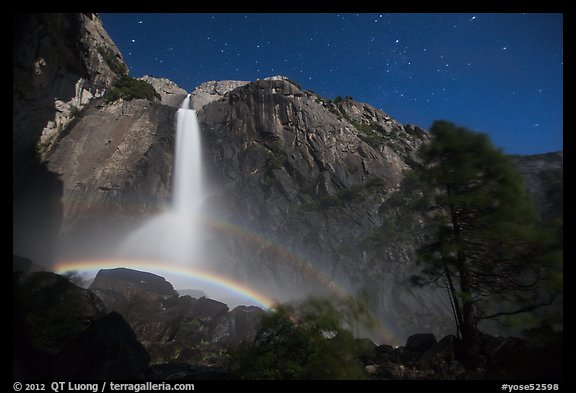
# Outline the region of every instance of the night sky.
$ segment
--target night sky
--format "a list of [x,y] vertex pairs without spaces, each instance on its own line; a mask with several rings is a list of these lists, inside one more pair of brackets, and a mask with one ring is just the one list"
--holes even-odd
[[495,144],[507,153],[530,154],[562,150],[563,118],[562,90],[563,84],[563,16],[559,14],[478,14],[101,14],[104,25],[124,56],[133,77],[146,75],[166,77],[190,92],[198,85],[209,80],[254,80],[276,75],[284,75],[326,98],[352,96],[355,100],[371,104],[401,122],[415,124],[427,129],[435,119],[447,120],[474,130],[488,133]]

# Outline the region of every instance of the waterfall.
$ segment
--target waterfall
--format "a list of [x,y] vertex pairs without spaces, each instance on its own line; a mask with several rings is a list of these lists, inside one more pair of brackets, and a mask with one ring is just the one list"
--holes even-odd
[[200,132],[195,110],[189,109],[190,95],[188,95],[177,112],[177,125],[174,184],[173,193],[173,209],[184,214],[197,213],[204,199],[203,193],[202,176],[202,158]]
[[191,266],[197,265],[203,262],[202,237],[202,206],[205,198],[202,175],[202,159],[200,130],[196,115],[196,111],[189,108],[190,95],[187,95],[177,112],[176,121],[176,139],[174,163],[173,192],[172,203],[168,210],[146,221],[141,227],[130,233],[119,249],[118,256],[129,258],[138,258],[162,261],[168,263]]

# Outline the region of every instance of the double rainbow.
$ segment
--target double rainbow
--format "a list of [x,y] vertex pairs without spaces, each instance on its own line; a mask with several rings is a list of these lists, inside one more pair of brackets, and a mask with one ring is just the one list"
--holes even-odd
[[[175,275],[194,279],[225,290],[251,301],[264,309],[273,309],[277,301],[229,277],[200,269],[173,264],[163,261],[132,259],[86,259],[62,261],[55,264],[54,269],[57,273],[63,273],[71,271],[88,272],[96,273],[101,269],[125,267],[157,274]],[[337,283],[332,277],[318,269],[309,259],[273,240],[269,237],[254,230],[223,219],[204,215],[203,220],[205,226],[220,233],[224,236],[235,239],[267,249],[281,261],[289,263],[335,295],[339,297],[343,297],[351,293],[345,287]],[[380,338],[381,342],[393,345],[399,345],[400,341],[391,324],[384,325],[380,319],[376,333]]]

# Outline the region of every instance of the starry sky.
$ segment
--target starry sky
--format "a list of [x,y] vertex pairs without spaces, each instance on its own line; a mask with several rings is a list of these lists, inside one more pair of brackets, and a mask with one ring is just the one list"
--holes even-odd
[[434,120],[443,119],[489,135],[496,146],[511,154],[534,154],[563,150],[563,15],[547,13],[463,14],[378,14],[280,14],[100,14],[106,29],[123,54],[133,77],[145,75],[166,77],[190,92],[201,83],[211,80],[254,80],[276,75],[284,75],[326,98],[350,96],[384,111],[402,123],[412,123],[428,129]]

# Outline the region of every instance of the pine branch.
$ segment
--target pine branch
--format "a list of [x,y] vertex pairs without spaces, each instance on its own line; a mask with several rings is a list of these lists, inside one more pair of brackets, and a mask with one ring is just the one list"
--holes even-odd
[[479,316],[479,319],[495,319],[504,316],[509,316],[532,311],[538,308],[552,304],[557,297],[557,295],[550,295],[550,298],[546,301],[517,309],[513,311],[505,311],[492,314]]

